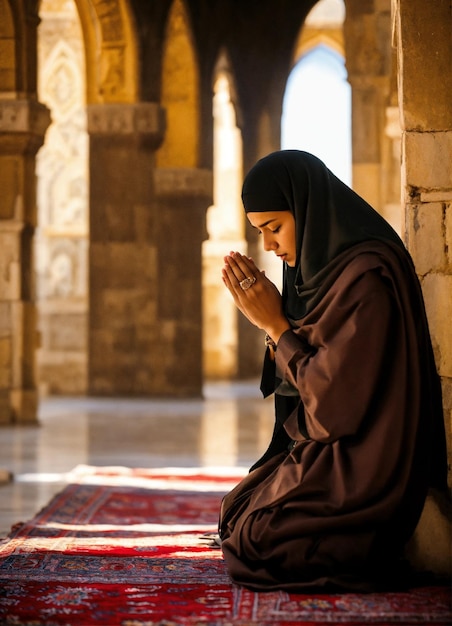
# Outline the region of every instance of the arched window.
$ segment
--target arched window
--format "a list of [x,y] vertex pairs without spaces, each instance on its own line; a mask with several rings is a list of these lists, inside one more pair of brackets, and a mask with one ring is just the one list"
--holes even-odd
[[302,56],[293,69],[287,82],[283,105],[281,147],[305,150],[314,154],[323,160],[328,167],[346,184],[351,185],[351,93],[343,58],[329,46],[320,44]]

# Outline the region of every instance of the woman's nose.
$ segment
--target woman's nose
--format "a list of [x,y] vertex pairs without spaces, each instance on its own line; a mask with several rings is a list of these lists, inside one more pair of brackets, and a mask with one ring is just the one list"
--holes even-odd
[[265,251],[271,251],[276,249],[277,245],[277,243],[275,239],[272,234],[273,233],[264,233],[263,238],[264,238],[263,245]]

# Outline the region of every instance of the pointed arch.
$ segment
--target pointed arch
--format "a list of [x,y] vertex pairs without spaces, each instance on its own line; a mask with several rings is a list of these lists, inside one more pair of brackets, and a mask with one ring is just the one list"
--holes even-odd
[[87,74],[87,104],[104,103],[128,103],[135,102],[138,97],[138,61],[137,38],[129,0],[75,0],[80,19],[85,42]]
[[233,65],[228,50],[223,46],[219,51],[216,62],[214,66],[213,77],[213,88],[215,92],[215,84],[219,76],[223,75],[227,78],[228,84],[229,98],[230,102],[234,109],[235,120],[238,128],[243,127],[243,117],[239,101],[236,80],[233,70]]
[[351,89],[347,79],[347,75],[342,27],[345,13],[344,0],[320,0],[309,13],[299,35],[294,52],[294,64],[287,81],[283,106],[281,144],[283,148],[296,148],[312,152],[324,161],[333,172],[347,184],[351,184],[352,173],[351,136]]
[[213,153],[214,192],[213,205],[207,210],[207,227],[209,238],[203,245],[203,351],[204,373],[207,378],[235,378],[238,372],[238,326],[237,311],[227,292],[218,279],[221,274],[224,254],[231,249],[245,249],[245,221],[240,196],[243,173],[242,162],[242,139],[238,121],[240,114],[238,110],[235,82],[228,55],[226,50],[221,50],[215,65],[212,79],[213,95],[212,103],[214,148]]
[[214,220],[210,220],[209,234],[211,238],[235,239],[244,237],[244,220],[240,197],[242,177],[242,140],[239,125],[240,112],[237,106],[237,93],[233,74],[227,53],[223,48],[220,52],[214,71],[213,84],[214,161],[214,205],[220,211],[219,224]]
[[347,184],[351,184],[351,89],[346,80],[346,72],[343,60],[336,52],[321,44],[304,55],[293,69],[288,81],[284,98],[282,122],[282,148],[297,148],[311,152],[323,160],[332,171]]
[[331,49],[341,56],[345,56],[343,25],[345,17],[345,4],[344,0],[319,0],[313,7],[307,16],[297,40],[293,56],[295,64],[305,55],[311,50],[322,44]]
[[162,79],[161,104],[165,108],[167,125],[164,142],[157,154],[157,166],[162,167],[197,167],[199,150],[200,116],[199,75],[197,57],[193,41],[191,26],[186,8],[183,0],[174,0],[169,13],[165,34],[161,75]]

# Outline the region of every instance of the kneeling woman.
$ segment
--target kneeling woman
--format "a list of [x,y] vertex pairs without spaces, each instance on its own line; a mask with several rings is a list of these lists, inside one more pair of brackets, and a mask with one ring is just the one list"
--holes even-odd
[[367,203],[332,174],[318,158],[301,151],[279,151],[259,160],[244,181],[242,197],[249,222],[259,231],[265,251],[274,252],[283,262],[283,295],[250,258],[234,251],[226,257],[222,277],[240,311],[269,337],[262,379],[263,396],[275,393],[275,429],[268,450],[233,491],[224,498],[220,518],[220,534],[224,556],[232,581],[252,589],[282,589],[299,592],[310,588],[371,590],[386,587],[418,522],[429,486],[446,489],[446,451],[441,395],[420,287],[410,258],[397,234]]

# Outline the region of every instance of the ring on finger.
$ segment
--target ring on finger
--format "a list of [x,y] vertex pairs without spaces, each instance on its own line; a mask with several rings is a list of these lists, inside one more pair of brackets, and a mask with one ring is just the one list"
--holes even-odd
[[242,290],[246,290],[250,288],[256,281],[256,277],[254,276],[249,276],[251,277],[246,277],[246,278],[239,282],[239,284],[242,289]]

